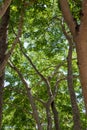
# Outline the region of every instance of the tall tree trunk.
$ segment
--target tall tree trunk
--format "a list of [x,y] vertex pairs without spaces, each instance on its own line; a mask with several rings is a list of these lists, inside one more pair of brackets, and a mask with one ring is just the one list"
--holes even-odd
[[[2,125],[3,86],[4,87],[4,74],[3,74],[3,76],[0,77],[0,130],[1,130],[1,125]],[[3,72],[4,73],[4,72]]]
[[80,114],[79,111],[76,99],[76,97],[73,85],[73,79],[72,66],[72,51],[73,47],[72,49],[72,44],[70,44],[68,55],[67,63],[68,65],[68,73],[67,77],[68,87],[70,95],[71,102],[72,108],[73,117],[74,125],[74,130],[81,130]]
[[85,27],[81,29],[79,33],[79,36],[75,39],[76,41],[76,50],[77,54],[78,64],[80,75],[80,80],[81,82],[83,95],[85,104],[86,112],[87,115],[87,31],[86,33],[87,29],[87,26],[85,29]]
[[59,124],[59,120],[58,113],[56,109],[56,107],[54,102],[54,100],[51,104],[52,111],[54,116],[54,118],[55,130],[60,130]]
[[50,106],[48,104],[46,107],[47,120],[47,130],[52,130],[52,120],[51,115]]
[[[5,53],[7,49],[7,30],[9,18],[9,7],[6,12],[2,18],[1,17],[0,30],[0,66],[4,60],[5,56]],[[4,82],[4,78],[5,70],[3,70],[2,74],[0,76],[0,128],[1,130],[2,120],[2,113],[3,99],[3,92]]]

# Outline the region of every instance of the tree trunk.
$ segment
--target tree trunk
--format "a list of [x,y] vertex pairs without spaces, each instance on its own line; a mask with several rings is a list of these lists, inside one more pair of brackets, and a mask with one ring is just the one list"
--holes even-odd
[[70,10],[69,5],[67,0],[59,0],[60,5],[63,16],[71,32],[73,39],[74,40],[76,44],[76,48],[78,63],[80,75],[80,80],[81,82],[83,95],[85,104],[86,112],[87,114],[87,0],[83,0],[82,3],[82,10],[81,8],[82,13],[80,23],[78,30],[75,28],[78,26],[76,22],[74,20],[72,14]]
[[54,101],[51,103],[51,106],[54,117],[55,129],[56,130],[60,130],[59,124],[59,120],[58,113],[56,109]]
[[51,116],[50,107],[48,104],[46,107],[47,120],[47,130],[52,130],[52,120]]
[[72,66],[72,51],[73,47],[72,49],[72,44],[70,44],[68,55],[67,63],[68,65],[68,73],[67,77],[68,87],[70,95],[71,102],[72,108],[73,117],[74,125],[74,130],[81,130],[80,114],[79,111],[76,99],[76,97],[73,85],[73,79]]
[[[7,49],[7,30],[9,18],[9,8],[8,8],[4,16],[2,17],[0,27],[0,66],[4,60],[5,56],[5,53]],[[2,120],[2,113],[3,99],[3,93],[4,81],[4,77],[5,71],[3,70],[2,74],[0,76],[0,128],[1,130]]]
[[79,34],[79,35],[76,39],[76,50],[77,54],[78,64],[80,75],[80,80],[81,82],[83,95],[85,104],[86,112],[87,114],[87,33],[84,32],[87,31],[87,30],[85,27]]
[[0,77],[0,130],[1,130],[2,120],[2,111],[3,99],[3,93],[4,81],[4,73],[3,76]]

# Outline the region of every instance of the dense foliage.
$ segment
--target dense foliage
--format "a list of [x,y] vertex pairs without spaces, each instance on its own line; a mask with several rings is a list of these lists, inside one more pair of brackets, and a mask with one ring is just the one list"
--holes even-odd
[[[72,108],[70,99],[70,95],[67,82],[67,70],[68,72],[67,64],[67,60],[69,48],[69,42],[64,34],[64,29],[72,39],[71,35],[68,28],[63,19],[60,9],[59,3],[55,0],[44,0],[30,1],[26,0],[26,3],[22,0],[13,0],[10,6],[10,18],[8,32],[8,51],[9,51],[17,34],[19,21],[21,13],[23,11],[23,23],[22,34],[16,46],[14,51],[9,60],[9,62],[6,67],[5,76],[4,98],[3,111],[3,120],[2,124],[3,130],[17,130],[15,129],[22,130],[34,130],[37,128],[36,123],[33,117],[33,113],[30,101],[28,99],[26,88],[17,72],[10,64],[11,64],[17,68],[25,79],[30,88],[39,114],[40,120],[43,130],[47,130],[47,118],[46,105],[50,98],[49,92],[48,88],[44,79],[48,79],[52,93],[55,94],[54,101],[56,109],[58,113],[59,123],[61,130],[73,130],[73,119]],[[85,113],[84,105],[83,101],[81,85],[79,80],[79,76],[77,63],[75,46],[73,42],[72,64],[73,78],[73,84],[75,92],[80,113],[81,125],[83,130],[86,130],[87,125],[87,121]],[[73,1],[70,0],[70,8],[72,12],[76,19],[78,19],[79,24],[79,13],[81,9],[80,0],[71,2]],[[54,117],[51,106],[49,109],[51,114],[52,124],[52,129],[55,129]],[[57,84],[57,89],[56,87]]]

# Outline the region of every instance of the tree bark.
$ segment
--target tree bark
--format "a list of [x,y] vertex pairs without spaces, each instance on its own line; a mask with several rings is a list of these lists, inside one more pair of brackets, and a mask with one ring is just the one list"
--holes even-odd
[[83,14],[81,18],[81,23],[77,37],[75,39],[76,43],[76,47],[78,62],[79,70],[80,74],[80,78],[82,86],[82,90],[85,103],[86,112],[87,114],[87,0],[84,0],[82,4],[82,14]]
[[68,73],[67,77],[68,87],[70,95],[71,102],[72,108],[73,117],[74,125],[74,130],[81,130],[80,114],[79,111],[76,99],[76,97],[73,85],[73,78],[72,65],[72,50],[73,48],[71,43],[70,45],[68,55],[67,63],[68,67]]
[[77,40],[76,47],[78,61],[78,65],[80,74],[80,80],[81,82],[83,95],[85,104],[86,112],[87,114],[87,38],[84,37],[84,32],[83,34],[83,38],[78,37],[80,38]]
[[5,0],[1,7],[0,8],[0,18],[2,18],[6,12],[6,11],[10,5],[12,0]]
[[4,73],[3,71],[3,76],[0,77],[0,130],[1,130],[2,122],[2,112],[3,100],[3,93],[4,81]]
[[47,130],[52,130],[52,120],[51,115],[50,106],[48,104],[46,107],[47,120]]
[[[7,32],[8,28],[9,16],[9,7],[4,15],[1,20],[0,29],[0,65],[1,65],[5,57],[5,53],[7,49]],[[0,77],[0,128],[1,130],[2,120],[2,113],[3,99],[3,94],[4,80],[4,76],[5,72],[3,69],[2,74]]]
[[58,113],[56,109],[56,107],[54,102],[54,100],[51,104],[52,111],[54,116],[54,118],[55,130],[60,130],[59,124],[59,120]]

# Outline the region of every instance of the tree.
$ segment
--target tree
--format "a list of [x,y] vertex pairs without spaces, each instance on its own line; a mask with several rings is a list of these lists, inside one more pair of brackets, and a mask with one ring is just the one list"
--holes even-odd
[[[87,55],[87,42],[86,44],[87,38],[87,29],[86,31],[87,26],[86,21],[87,23],[87,19],[86,15],[87,9],[86,7],[87,1],[85,0],[82,1],[82,5],[81,12],[79,12],[79,15],[81,15],[77,17],[80,17],[80,23],[78,26],[78,22],[77,20],[75,21],[71,11],[70,12],[69,4],[67,0],[63,1],[65,0],[62,1],[60,0],[60,4],[62,13],[65,20],[69,28],[71,33],[76,46],[77,55],[79,70],[80,74],[80,78],[82,86],[82,88],[84,99],[86,111],[87,111],[87,95],[86,93],[87,89],[86,85],[87,87],[87,72],[86,74],[87,68],[87,61],[86,63],[87,59],[86,61]],[[81,1],[76,1],[79,2]]]
[[63,26],[63,31],[65,35],[67,40],[68,40],[69,44],[69,48],[67,60],[67,64],[68,68],[67,77],[68,88],[69,90],[71,102],[72,108],[73,117],[74,125],[74,129],[76,129],[81,130],[81,126],[80,117],[79,109],[77,104],[76,95],[74,90],[73,77],[72,61],[73,44],[75,43],[72,42],[72,38],[70,38],[70,37],[65,30]]
[[9,15],[10,10],[9,5],[11,4],[11,0],[5,0],[1,7],[0,13],[1,15],[0,31],[1,32],[0,43],[0,82],[1,80],[0,85],[0,128],[1,130],[2,118],[2,113],[3,99],[3,92],[4,82],[5,68],[6,65],[10,56],[11,56],[12,51],[13,52],[15,45],[17,43],[19,36],[20,38],[21,28],[20,30],[22,21],[22,18],[20,24],[19,22],[19,27],[18,34],[15,40],[14,41],[14,42],[11,48],[8,53],[6,53],[8,45],[7,42],[8,25],[9,21],[9,17],[10,13]]
[[[8,1],[9,4],[3,8],[4,12],[1,16],[2,21],[4,16],[3,14],[6,13],[8,7],[10,4],[10,16],[8,32],[7,36],[8,38],[8,47],[5,51],[5,56],[0,66],[0,75],[2,75],[5,68],[5,80],[3,76],[3,82],[4,80],[6,85],[4,88],[4,97],[1,95],[0,99],[4,98],[4,103],[1,107],[1,113],[3,109],[2,128],[0,128],[4,130],[6,127],[10,127],[12,129],[17,129],[21,130],[28,129],[40,129],[38,130],[45,129],[49,130],[53,129],[60,130],[62,129],[67,130],[76,129],[80,130],[82,129],[86,129],[84,106],[83,101],[80,84],[79,80],[74,42],[79,43],[77,42],[80,36],[78,38],[79,30],[79,26],[77,26],[80,22],[80,18],[79,11],[82,17],[83,13],[81,11],[81,1],[78,0],[78,2],[74,1],[55,1],[50,0],[44,1],[45,0],[31,1],[15,0],[13,1]],[[1,5],[6,5],[7,0],[1,3]],[[67,8],[63,8],[65,2]],[[65,22],[65,20],[68,24],[68,27]],[[6,38],[3,34],[3,39]],[[6,33],[5,29],[2,30]],[[74,12],[73,10],[74,6],[75,8]],[[71,14],[71,13],[73,13],[73,18]],[[62,13],[65,19],[64,21]],[[61,6],[62,14],[60,8]],[[8,24],[6,19],[6,24]],[[69,14],[67,18],[68,12]],[[73,39],[74,37],[74,41],[73,43]],[[77,21],[76,23],[75,18]]]
[[[8,26],[9,18],[9,7],[3,16],[1,20],[0,29],[0,64],[1,66],[5,58],[5,53],[7,49],[7,39],[6,41],[7,37]],[[0,128],[1,130],[1,125],[2,123],[1,124],[2,120],[2,113],[3,99],[3,93],[4,81],[5,69],[3,69],[0,76]]]

